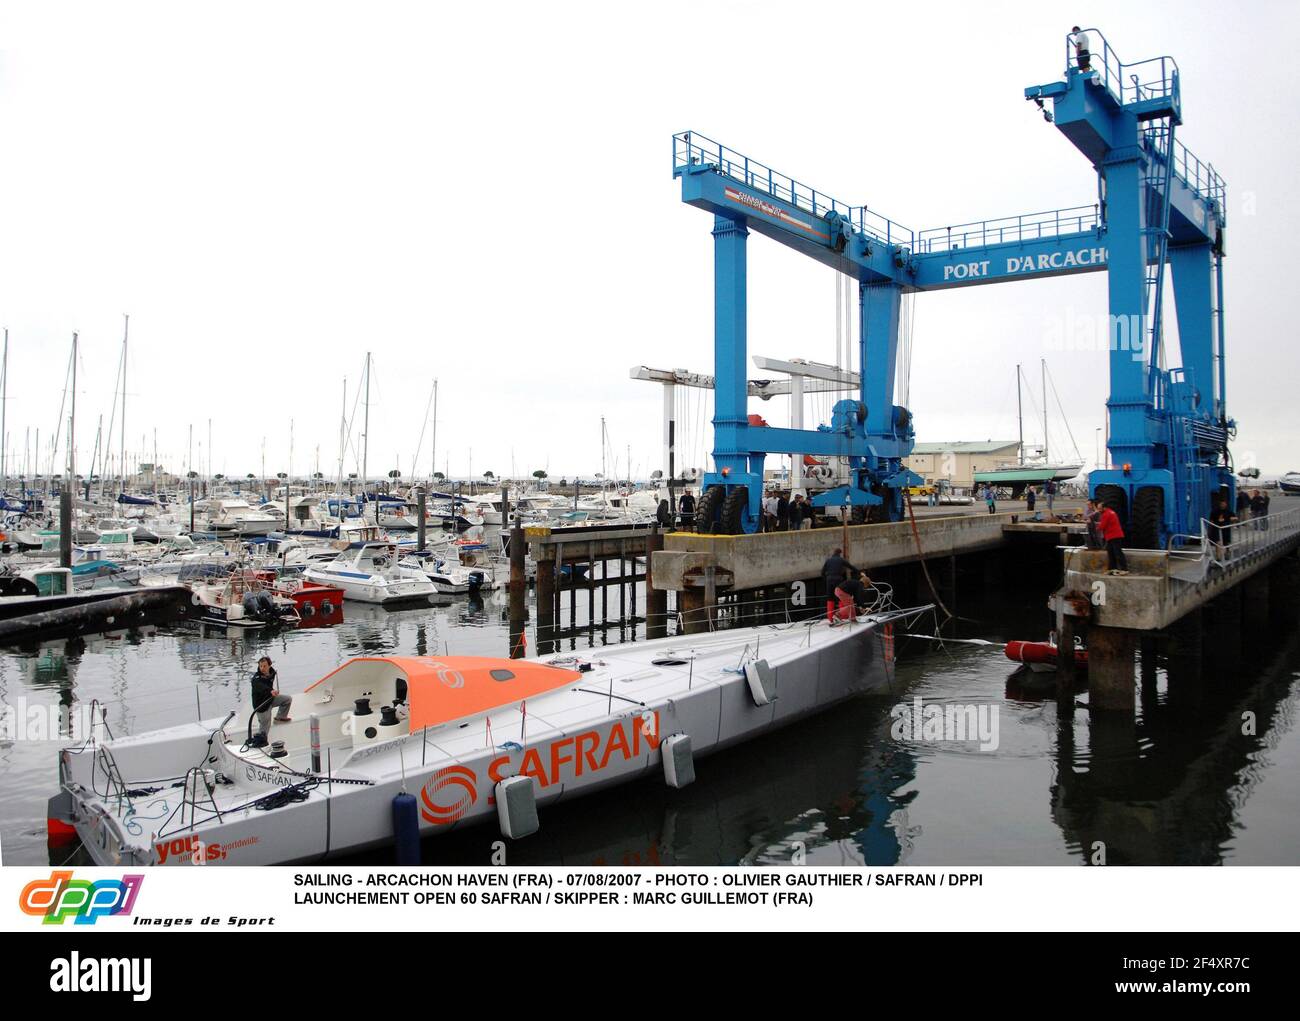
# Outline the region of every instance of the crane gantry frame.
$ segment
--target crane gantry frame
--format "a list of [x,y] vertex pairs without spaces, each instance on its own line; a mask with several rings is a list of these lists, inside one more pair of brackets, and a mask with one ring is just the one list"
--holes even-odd
[[[1091,162],[1099,176],[1097,204],[914,232],[864,206],[843,202],[690,130],[673,135],[673,170],[684,202],[714,214],[714,471],[704,476],[696,528],[733,533],[757,530],[766,454],[802,454],[845,458],[850,482],[813,499],[822,506],[852,506],[855,520],[898,520],[904,515],[904,489],[921,481],[902,465],[915,442],[910,410],[894,403],[902,296],[914,292],[1100,271],[1108,272],[1111,468],[1092,472],[1089,490],[1119,510],[1136,545],[1179,544],[1208,515],[1214,494],[1234,487],[1226,445],[1234,426],[1225,411],[1222,294],[1226,188],[1221,178],[1174,137],[1182,118],[1178,67],[1168,56],[1125,65],[1097,30],[1088,30],[1100,43],[1086,64],[1075,58],[1067,36],[1063,79],[1024,92]],[[752,425],[747,414],[747,244],[750,233],[763,235],[858,280],[861,398],[836,403],[830,424],[811,431]],[[1162,295],[1165,265],[1171,270],[1183,367],[1163,369]]]

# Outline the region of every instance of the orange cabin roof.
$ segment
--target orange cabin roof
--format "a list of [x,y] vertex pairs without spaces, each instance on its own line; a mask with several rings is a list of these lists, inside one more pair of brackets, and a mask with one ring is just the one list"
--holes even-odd
[[456,656],[446,657],[361,657],[350,660],[306,689],[310,691],[357,664],[386,663],[402,672],[407,682],[411,732],[503,707],[515,707],[521,701],[568,685],[581,678],[580,672],[531,661],[489,657]]

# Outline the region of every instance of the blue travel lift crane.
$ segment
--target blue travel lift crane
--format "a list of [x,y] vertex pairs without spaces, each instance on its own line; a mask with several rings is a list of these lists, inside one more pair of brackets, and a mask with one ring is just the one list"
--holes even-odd
[[[905,489],[922,481],[902,465],[915,443],[911,412],[894,401],[902,297],[913,292],[1105,270],[1109,284],[1110,382],[1108,446],[1113,467],[1090,473],[1089,492],[1114,507],[1126,525],[1131,547],[1164,548],[1198,534],[1216,493],[1234,494],[1227,444],[1236,427],[1225,412],[1222,293],[1226,189],[1221,178],[1174,137],[1182,118],[1178,68],[1168,56],[1125,65],[1098,31],[1088,30],[1094,44],[1090,65],[1081,68],[1066,37],[1064,79],[1024,91],[1096,168],[1099,181],[1097,204],[913,232],[865,206],[849,205],[692,131],[673,135],[673,174],[681,180],[682,201],[714,213],[715,471],[704,475],[696,530],[734,534],[755,531],[760,519],[764,458],[771,453],[842,457],[850,469],[847,483],[812,498],[816,506],[849,506],[854,522],[900,520],[906,515]],[[861,395],[834,404],[831,423],[811,432],[752,424],[747,413],[746,244],[751,231],[768,237],[858,280]],[[1165,368],[1161,286],[1166,266],[1171,270],[1183,367]]]

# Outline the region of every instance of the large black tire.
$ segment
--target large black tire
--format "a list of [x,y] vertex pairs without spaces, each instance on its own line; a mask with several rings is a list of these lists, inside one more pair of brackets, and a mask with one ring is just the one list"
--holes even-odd
[[1164,518],[1164,490],[1159,487],[1147,486],[1139,488],[1134,497],[1133,510],[1126,539],[1126,546],[1138,549],[1159,549],[1161,531]]
[[1126,535],[1128,528],[1128,504],[1126,491],[1121,487],[1110,483],[1097,486],[1093,497],[1102,507],[1108,507],[1113,510],[1126,530]]
[[710,485],[701,495],[696,505],[695,518],[695,532],[709,534],[713,532],[715,525],[725,494],[724,488],[719,485]]
[[851,509],[851,523],[857,525],[865,523],[867,519],[868,507],[865,505],[853,505]]
[[717,531],[722,534],[736,535],[744,532],[743,522],[745,514],[748,508],[748,499],[747,486],[734,486],[727,492],[721,508],[719,526]]

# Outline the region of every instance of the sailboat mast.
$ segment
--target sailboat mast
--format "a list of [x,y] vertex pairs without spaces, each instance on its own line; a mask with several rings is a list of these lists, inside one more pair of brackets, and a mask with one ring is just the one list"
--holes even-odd
[[1016,370],[1017,404],[1018,412],[1018,432],[1019,442],[1018,447],[1020,464],[1024,465],[1023,421],[1022,392],[1021,394],[1021,366],[1017,363]]
[[347,380],[344,376],[343,383],[343,395],[340,425],[339,456],[336,484],[336,496],[340,521],[344,517],[341,499],[342,477],[345,464],[346,450],[347,402]]
[[7,436],[5,428],[7,397],[7,366],[8,344],[8,329],[4,329],[4,337],[3,361],[0,365],[0,492],[7,491],[7,463],[5,459],[7,444]]
[[[365,396],[363,446],[362,471],[362,492],[364,500],[367,480],[368,468],[369,412],[370,374],[371,354],[367,352],[365,367]],[[379,517],[378,506],[376,502],[375,513],[375,520],[377,525]]]
[[433,410],[432,433],[431,469],[430,484],[432,485],[436,471],[436,439],[438,416],[438,380],[435,378],[433,382]]
[[120,492],[125,493],[126,485],[126,463],[125,446],[126,426],[127,362],[129,327],[129,315],[124,315],[124,332],[122,352],[122,391],[121,452],[120,468],[121,472],[121,485]]
[[1048,408],[1046,392],[1046,366],[1045,359],[1040,359],[1042,383],[1043,416],[1044,436],[1043,452],[1044,464],[1048,463],[1049,459],[1048,454],[1048,429],[1047,416]]
[[68,451],[68,478],[70,488],[75,479],[75,422],[76,402],[77,368],[78,335],[75,331],[73,335],[72,360],[72,367],[71,408],[69,420]]

